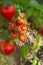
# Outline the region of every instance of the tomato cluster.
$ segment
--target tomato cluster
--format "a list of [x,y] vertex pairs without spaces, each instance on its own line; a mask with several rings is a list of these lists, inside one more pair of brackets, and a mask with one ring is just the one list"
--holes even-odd
[[[20,40],[18,41],[25,42],[26,39],[26,35],[25,34],[28,29],[28,23],[27,22],[25,13],[21,12],[20,11],[19,16],[16,17],[16,7],[12,6],[14,5],[6,6],[8,5],[3,5],[1,9],[1,14],[4,19],[9,21],[7,25],[7,31],[9,32],[9,36],[13,39],[17,39],[16,38]],[[12,53],[15,49],[15,43],[14,45],[12,41],[10,41],[2,40],[0,43],[1,44],[0,47],[2,53],[6,55],[8,55]],[[15,21],[15,19],[16,19],[16,20]]]

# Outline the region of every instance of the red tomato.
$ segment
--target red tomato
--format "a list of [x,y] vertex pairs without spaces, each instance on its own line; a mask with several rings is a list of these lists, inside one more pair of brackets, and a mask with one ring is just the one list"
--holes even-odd
[[39,28],[41,29],[39,31],[42,36],[43,36],[43,28]]
[[22,34],[23,35],[20,35],[19,39],[22,43],[23,42],[26,40],[26,36]]
[[11,22],[10,21],[9,26],[12,30],[15,26],[15,24]]
[[15,14],[15,8],[12,6],[3,6],[1,10],[1,13],[4,18],[8,20],[12,19]]
[[17,35],[15,33],[11,33],[11,37],[13,38],[17,38]]
[[22,26],[23,24],[24,23],[20,20],[17,20],[16,23],[17,26]]
[[3,54],[8,55],[12,53],[15,49],[15,44],[14,46],[13,42],[9,41],[11,42],[2,41],[1,44],[1,50]]

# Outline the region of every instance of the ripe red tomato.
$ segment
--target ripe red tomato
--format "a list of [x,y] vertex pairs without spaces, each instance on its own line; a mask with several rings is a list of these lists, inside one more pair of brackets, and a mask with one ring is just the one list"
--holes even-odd
[[9,41],[11,42],[6,42],[5,40],[1,42],[1,50],[3,54],[8,55],[12,53],[15,49],[15,44],[14,46],[13,42]]
[[8,20],[12,19],[15,14],[15,12],[16,12],[14,7],[12,6],[3,6],[1,10],[1,13],[4,18]]
[[43,36],[43,28],[39,28],[41,29],[39,31],[42,36]]
[[24,23],[20,20],[17,20],[16,23],[17,26],[22,26],[23,24]]
[[23,42],[26,40],[26,36],[23,34],[21,34],[19,38],[20,41]]
[[11,37],[13,38],[17,38],[17,35],[15,33],[11,33]]
[[12,29],[15,27],[15,24],[11,22],[7,25]]

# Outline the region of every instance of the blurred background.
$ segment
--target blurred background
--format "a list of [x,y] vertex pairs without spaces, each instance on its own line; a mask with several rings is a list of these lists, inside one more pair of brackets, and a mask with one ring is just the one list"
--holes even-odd
[[39,4],[43,4],[43,0],[36,0]]

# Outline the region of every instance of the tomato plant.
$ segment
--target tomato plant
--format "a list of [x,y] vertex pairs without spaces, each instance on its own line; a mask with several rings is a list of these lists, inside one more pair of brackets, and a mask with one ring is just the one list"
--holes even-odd
[[[30,61],[30,65],[42,65],[40,63],[42,59],[41,59],[43,55],[43,53],[39,52],[39,54],[41,58],[39,60],[37,53],[41,48],[42,45],[43,47],[43,5],[40,5],[39,2],[38,4],[36,0],[28,0],[30,1],[26,0],[25,1],[23,0],[0,0],[0,62],[1,64],[0,65],[8,65],[6,64],[10,65],[13,65],[12,62],[13,64],[13,61],[11,62],[4,63],[7,61],[5,60],[10,61],[9,57],[13,56],[12,57],[14,61],[15,64],[14,65],[26,65],[27,60],[29,64]],[[11,53],[13,53],[14,51],[14,54]],[[11,55],[9,54],[13,54]]]

